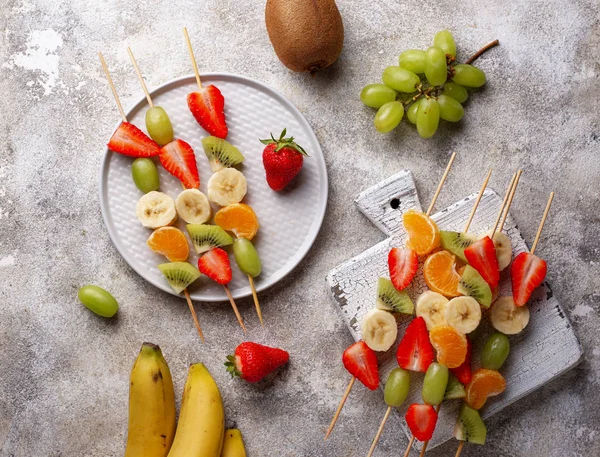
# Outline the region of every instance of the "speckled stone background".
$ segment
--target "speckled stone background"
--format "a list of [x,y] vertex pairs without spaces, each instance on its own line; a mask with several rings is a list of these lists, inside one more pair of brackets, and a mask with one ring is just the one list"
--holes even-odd
[[[337,65],[313,78],[288,72],[272,52],[263,21],[264,2],[224,1],[4,1],[0,5],[0,362],[0,456],[118,456],[123,454],[126,431],[129,369],[143,340],[160,344],[170,364],[179,399],[189,362],[204,361],[215,376],[224,397],[227,425],[242,428],[250,456],[364,456],[384,411],[381,393],[355,388],[329,441],[323,444],[323,435],[349,377],[340,363],[341,352],[352,340],[326,290],[324,276],[333,267],[385,238],[351,203],[357,193],[405,167],[414,171],[422,201],[429,201],[450,150],[460,154],[439,201],[441,208],[476,190],[487,167],[495,168],[490,187],[501,191],[517,166],[525,170],[512,213],[526,239],[531,240],[550,189],[558,193],[538,252],[549,261],[548,281],[567,310],[586,352],[583,362],[573,371],[490,419],[486,448],[466,446],[463,456],[588,456],[600,454],[600,350],[597,346],[600,326],[600,239],[599,12],[597,1],[453,2],[338,1],[346,29],[345,48]],[[124,49],[131,45],[151,87],[191,72],[181,28],[190,28],[201,70],[234,72],[257,79],[281,91],[303,112],[320,140],[330,170],[329,208],[321,234],[308,256],[291,275],[261,296],[267,329],[248,319],[252,340],[288,349],[292,358],[289,367],[257,386],[229,379],[221,361],[242,339],[227,305],[207,304],[202,323],[211,343],[200,345],[184,302],[149,286],[127,266],[113,247],[100,217],[98,183],[102,150],[118,115],[95,53],[104,51],[126,107],[142,95]],[[428,47],[436,30],[448,27],[455,33],[461,59],[496,37],[502,44],[477,62],[488,74],[489,84],[469,99],[464,120],[456,125],[442,124],[434,140],[421,140],[409,124],[384,137],[372,129],[373,113],[357,99],[362,85],[378,81],[382,70],[404,49]],[[76,289],[89,282],[109,288],[122,305],[118,317],[109,321],[95,316],[77,302]],[[397,417],[391,417],[375,456],[400,455],[406,444]],[[454,455],[455,442],[431,451],[432,456]],[[248,299],[239,303],[243,314],[251,316],[253,304]]]

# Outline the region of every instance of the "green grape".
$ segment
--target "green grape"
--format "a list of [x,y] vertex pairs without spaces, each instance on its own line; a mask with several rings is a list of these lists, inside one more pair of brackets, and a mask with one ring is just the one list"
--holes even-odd
[[453,67],[454,71],[454,75],[452,79],[455,83],[468,87],[473,87],[477,88],[483,86],[486,82],[486,77],[484,72],[478,68],[471,65],[465,64],[458,64]]
[[426,98],[421,101],[418,109],[417,118],[417,131],[422,138],[429,138],[433,136],[437,130],[440,116],[440,112],[438,101],[432,98]]
[[260,259],[256,250],[252,242],[244,238],[235,238],[233,245],[233,250],[236,263],[242,272],[253,277],[260,275],[262,267]]
[[451,122],[457,122],[461,120],[464,115],[464,109],[460,103],[453,98],[449,96],[443,94],[438,97],[439,110],[440,112],[440,117],[445,120]]
[[462,86],[456,83],[452,82],[447,82],[444,86],[443,93],[453,98],[462,104],[468,99],[468,93],[466,89]]
[[408,119],[411,123],[416,125],[417,121],[418,108],[423,98],[419,98],[408,108],[407,113],[407,117]]
[[145,118],[146,128],[151,138],[160,145],[163,146],[172,141],[174,136],[171,122],[166,112],[162,107],[154,106],[147,110]]
[[404,113],[404,108],[401,102],[397,101],[393,101],[384,104],[378,111],[374,119],[375,128],[381,133],[387,133],[394,129],[399,124],[403,117]]
[[435,35],[433,44],[443,50],[445,54],[451,55],[452,57],[456,57],[456,46],[454,38],[451,32],[447,30],[444,30],[439,32]]
[[447,68],[445,52],[437,46],[432,46],[426,51],[425,68],[425,75],[429,83],[434,86],[438,86],[444,84],[447,79]]
[[397,92],[391,88],[383,84],[369,84],[362,89],[360,96],[362,102],[367,106],[378,109],[385,103],[396,100]]
[[78,298],[86,307],[96,314],[103,317],[111,317],[115,315],[118,310],[118,304],[114,297],[107,291],[97,286],[91,285],[87,285],[80,288],[78,292]]
[[483,367],[492,370],[498,370],[501,368],[509,354],[510,350],[510,346],[508,337],[502,333],[496,332],[489,337],[486,341],[483,348],[481,358]]
[[449,376],[449,371],[447,367],[438,363],[432,363],[429,367],[424,377],[422,391],[422,398],[424,403],[435,406],[440,404],[443,400],[447,385]]
[[133,161],[131,168],[132,178],[137,188],[142,192],[147,193],[158,189],[160,185],[158,171],[156,165],[150,158],[138,158]]
[[400,54],[399,59],[399,66],[416,74],[420,74],[424,73],[425,69],[425,51],[419,50],[406,50]]
[[383,73],[382,78],[385,85],[399,92],[410,93],[415,91],[417,86],[420,82],[419,76],[409,70],[395,66],[388,66]]
[[409,392],[410,382],[410,374],[408,371],[398,367],[393,370],[390,374],[385,385],[384,394],[384,400],[388,406],[396,407],[400,407],[407,397]]

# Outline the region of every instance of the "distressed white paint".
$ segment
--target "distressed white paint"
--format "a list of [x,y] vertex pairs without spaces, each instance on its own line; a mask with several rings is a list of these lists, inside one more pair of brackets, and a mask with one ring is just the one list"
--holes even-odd
[[15,264],[15,259],[13,255],[9,255],[0,259],[0,267],[4,267],[11,266]]

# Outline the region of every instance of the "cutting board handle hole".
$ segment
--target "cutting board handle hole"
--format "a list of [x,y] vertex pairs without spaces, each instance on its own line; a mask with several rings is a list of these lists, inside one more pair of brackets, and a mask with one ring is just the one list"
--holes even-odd
[[395,198],[390,201],[390,205],[392,209],[398,209],[400,205],[400,200],[397,198]]

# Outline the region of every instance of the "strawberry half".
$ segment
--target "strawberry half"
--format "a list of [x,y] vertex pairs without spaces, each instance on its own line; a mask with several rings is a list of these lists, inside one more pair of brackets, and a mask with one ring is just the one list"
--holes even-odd
[[220,248],[213,248],[198,259],[198,268],[200,272],[219,284],[228,284],[232,278],[232,272],[229,258],[227,252]]
[[362,340],[353,344],[346,349],[343,354],[342,359],[344,366],[347,370],[370,390],[376,390],[379,384],[379,377],[377,357],[374,351],[368,347],[366,343]]
[[177,139],[164,146],[160,151],[159,159],[163,167],[171,174],[180,180],[186,188],[199,188],[200,182],[194,151],[190,145],[183,140]]
[[398,248],[392,248],[389,253],[388,258],[388,264],[391,282],[397,290],[401,291],[407,287],[412,281],[417,272],[419,260],[416,252],[407,248],[402,249]]
[[434,349],[430,341],[425,321],[422,317],[416,317],[408,326],[398,347],[396,355],[397,361],[400,367],[411,371],[422,372],[426,372],[431,363],[434,361],[435,356]]
[[478,271],[491,288],[497,287],[499,282],[500,276],[499,267],[494,243],[489,236],[485,236],[485,237],[475,242],[464,250],[465,256],[470,265]]
[[187,101],[189,109],[200,126],[211,135],[224,139],[227,137],[228,131],[225,118],[224,107],[224,98],[220,90],[213,84],[208,86],[204,86],[198,91],[188,94]]
[[423,442],[431,439],[436,426],[438,415],[433,406],[424,404],[411,404],[408,409],[405,416],[406,421],[409,428],[416,439]]
[[266,146],[263,152],[263,165],[265,169],[267,183],[272,190],[279,191],[283,190],[300,171],[303,164],[303,158],[308,155],[304,149],[294,141],[294,137],[285,138],[286,132],[285,128],[277,140],[271,133],[271,138],[259,140]]
[[514,302],[518,306],[524,306],[528,301],[532,293],[544,280],[547,272],[547,265],[545,261],[533,254],[522,252],[515,259],[511,267],[511,274],[513,297]]
[[469,383],[472,377],[472,370],[471,366],[472,354],[472,345],[471,340],[467,335],[467,351],[465,359],[463,363],[459,367],[450,369],[450,370],[463,385],[465,385]]
[[252,342],[244,342],[237,347],[234,354],[227,357],[225,364],[227,370],[233,377],[238,376],[249,382],[257,382],[278,368],[289,362],[289,353],[283,349],[269,347]]
[[150,157],[160,155],[160,146],[143,132],[133,124],[126,122],[122,122],[112,136],[107,145],[109,149],[115,152],[132,157]]

